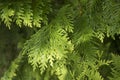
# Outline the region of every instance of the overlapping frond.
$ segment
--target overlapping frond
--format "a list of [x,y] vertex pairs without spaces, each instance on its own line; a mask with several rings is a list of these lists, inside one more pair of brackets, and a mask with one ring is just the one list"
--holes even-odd
[[[39,68],[41,80],[95,80],[103,80],[108,79],[109,73],[108,75],[103,73],[105,67],[110,68],[110,70],[107,69],[106,71],[110,72],[112,69],[113,77],[109,78],[111,80],[115,79],[119,79],[119,77],[114,75],[118,75],[119,67],[117,63],[119,63],[118,58],[119,60],[119,56],[112,56],[111,52],[109,50],[111,46],[111,43],[105,41],[106,36],[107,38],[111,37],[115,39],[114,36],[116,34],[120,34],[120,30],[119,26],[120,18],[119,20],[120,14],[120,4],[116,2],[118,1],[112,0],[75,0],[75,2],[71,0],[70,2],[66,0],[66,4],[65,2],[60,9],[61,10],[57,9],[54,10],[56,14],[55,18],[52,18],[48,20],[49,24],[45,26],[44,26],[28,40],[26,42],[21,52],[23,56],[27,56],[26,59],[34,71],[38,70]],[[1,12],[1,20],[8,26],[10,26],[11,22],[16,22],[17,25],[22,26],[22,25],[31,27],[34,26],[40,27],[41,23],[41,21],[46,22],[47,20],[47,15],[51,10],[50,5],[50,1],[36,0],[28,0],[22,2],[20,1],[16,8],[14,7],[9,7],[11,6],[15,6],[15,3],[17,4],[17,2],[12,2],[6,3],[8,5],[3,5],[3,1],[0,5],[0,6],[4,8],[0,8]],[[65,5],[69,3],[73,3],[68,5]],[[15,69],[10,69],[14,71],[15,73]],[[12,79],[13,75],[9,78]]]
[[[72,27],[74,27],[70,25],[73,25],[69,21],[68,15],[65,14],[68,12],[65,12],[69,9],[71,9],[67,6],[66,6],[64,7],[59,11],[57,16],[55,20],[50,23],[49,25],[44,27],[40,30],[34,35],[32,37],[30,40],[28,40],[23,49],[23,54],[27,54],[28,56],[29,62],[33,67],[34,69],[39,68],[40,68],[41,72],[41,73],[49,66],[51,66],[51,68],[54,64],[54,62],[61,61],[63,60],[64,63],[64,59],[67,58],[66,54],[73,50],[73,46],[71,42],[72,41],[69,41],[68,35],[67,31],[70,32],[72,31]],[[70,28],[71,26],[71,30]]]
[[3,23],[10,28],[12,22],[14,22],[19,26],[21,27],[22,25],[30,27],[36,26],[37,27],[41,27],[41,21],[43,21],[43,23],[46,24],[48,23],[44,23],[45,22],[47,22],[47,14],[51,11],[50,2],[51,2],[50,0],[46,1],[40,0],[28,0],[24,1],[24,0],[22,1],[0,1],[0,14],[1,22],[5,22]]

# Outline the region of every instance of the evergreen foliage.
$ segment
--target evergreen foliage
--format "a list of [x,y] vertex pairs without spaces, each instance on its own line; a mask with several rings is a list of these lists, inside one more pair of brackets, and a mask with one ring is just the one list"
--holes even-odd
[[27,27],[42,27],[33,35],[32,35],[30,39],[26,41],[21,51],[16,59],[12,63],[9,68],[5,73],[1,80],[119,80],[120,78],[120,60],[119,62],[120,57],[119,53],[120,45],[119,39],[120,31],[120,1],[118,0],[59,0],[28,0],[24,1],[24,0],[18,1],[11,0],[7,1],[0,0],[0,15],[1,23],[4,23],[9,29],[11,25],[17,25],[20,27],[24,26]]

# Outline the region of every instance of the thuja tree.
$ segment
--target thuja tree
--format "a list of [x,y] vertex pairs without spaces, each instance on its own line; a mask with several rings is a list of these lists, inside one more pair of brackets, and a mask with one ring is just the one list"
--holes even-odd
[[120,0],[45,0],[8,0],[0,0],[0,18],[1,24],[5,24],[9,29],[13,24],[20,27],[41,27],[34,35],[32,35],[30,39],[26,41],[21,51],[18,56],[11,64],[8,70],[4,74],[1,80],[119,80],[120,78],[120,55],[119,57],[120,45],[119,39],[120,31]]

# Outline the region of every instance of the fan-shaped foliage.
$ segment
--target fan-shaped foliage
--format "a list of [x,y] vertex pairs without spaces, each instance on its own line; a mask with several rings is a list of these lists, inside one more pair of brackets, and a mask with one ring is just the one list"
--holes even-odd
[[[1,21],[9,27],[13,23],[14,23],[21,27],[24,26],[34,27],[32,26],[40,27],[43,22],[42,28],[28,39],[25,43],[22,50],[17,58],[13,62],[10,67],[5,73],[1,80],[27,80],[34,80],[32,79],[39,80],[119,80],[119,56],[114,54],[119,54],[118,49],[114,49],[120,46],[120,45],[115,46],[114,42],[119,43],[120,25],[120,18],[119,20],[120,14],[120,4],[118,0],[65,0],[57,1],[59,0],[54,1],[50,0],[44,1],[46,0],[35,0],[17,1],[8,1],[1,1],[0,6],[0,15]],[[20,71],[25,68],[27,70]]]

